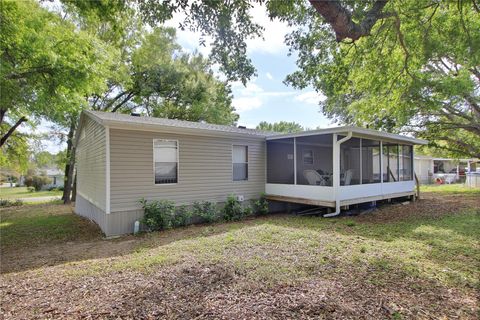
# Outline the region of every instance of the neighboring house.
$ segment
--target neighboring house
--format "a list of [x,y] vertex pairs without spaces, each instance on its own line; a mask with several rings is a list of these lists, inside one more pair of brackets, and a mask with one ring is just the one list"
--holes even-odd
[[56,168],[48,168],[44,170],[42,170],[47,176],[50,180],[50,183],[44,186],[44,189],[56,188],[60,188],[64,186],[64,173],[63,171]]
[[442,179],[443,181],[456,182],[462,180],[464,180],[467,172],[475,172],[477,168],[478,159],[460,159],[440,158],[428,156],[417,155],[415,158],[415,172],[421,183],[426,184],[435,183],[437,179]]
[[425,141],[403,136],[354,127],[342,127],[282,135],[249,129],[193,122],[87,111],[82,113],[76,137],[77,181],[76,213],[94,220],[107,236],[131,233],[135,221],[141,219],[143,214],[138,199],[157,200],[166,199],[175,201],[177,205],[189,205],[196,201],[208,200],[220,203],[225,201],[228,195],[233,194],[243,201],[258,198],[263,192],[272,200],[332,207],[333,215],[339,213],[340,206],[384,199],[414,195],[413,164],[413,144],[426,144]]

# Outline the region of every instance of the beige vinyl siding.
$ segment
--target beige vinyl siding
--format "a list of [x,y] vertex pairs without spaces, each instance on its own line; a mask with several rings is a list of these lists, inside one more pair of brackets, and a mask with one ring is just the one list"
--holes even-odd
[[[138,200],[143,197],[150,199],[165,199],[172,200],[179,204],[190,204],[195,201],[206,200],[220,202],[224,201],[229,194],[242,195],[247,199],[257,198],[265,189],[265,142],[263,138],[255,139],[198,136],[166,133],[115,129],[110,129],[111,189],[111,212],[139,209]],[[177,140],[179,149],[178,184],[154,184],[153,139],[162,139]],[[248,181],[233,181],[232,173],[232,145],[248,145],[249,158],[248,171]]]
[[107,130],[101,125],[89,118],[86,118],[82,130],[85,130],[85,135],[80,134],[80,140],[78,143],[76,153],[77,187],[77,193],[81,195],[84,199],[89,201],[100,209],[106,211],[106,134]]

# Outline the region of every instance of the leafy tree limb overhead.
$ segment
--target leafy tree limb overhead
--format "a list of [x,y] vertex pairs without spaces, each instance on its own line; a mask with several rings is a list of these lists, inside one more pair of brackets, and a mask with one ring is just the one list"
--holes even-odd
[[263,121],[258,124],[256,128],[256,129],[266,131],[278,132],[287,133],[291,133],[300,132],[306,130],[299,124],[294,122],[290,122],[282,121],[273,123],[269,123],[265,121]]

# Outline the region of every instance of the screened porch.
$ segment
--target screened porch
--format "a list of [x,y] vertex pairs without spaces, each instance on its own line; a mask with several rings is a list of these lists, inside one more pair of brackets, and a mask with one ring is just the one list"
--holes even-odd
[[266,192],[269,198],[273,200],[302,203],[321,206],[334,207],[401,196],[412,195],[415,187],[413,165],[413,143],[421,140],[364,129],[352,128],[348,131],[337,128],[323,132],[315,131],[267,138],[267,159]]

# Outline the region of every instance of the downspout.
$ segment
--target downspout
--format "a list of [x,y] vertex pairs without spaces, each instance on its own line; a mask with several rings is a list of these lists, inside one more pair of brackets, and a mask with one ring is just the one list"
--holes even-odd
[[340,167],[340,146],[343,142],[347,141],[352,138],[352,131],[349,131],[346,137],[343,138],[337,141],[335,141],[334,149],[334,153],[338,154],[336,161],[338,163],[334,163],[334,166],[338,166],[338,170],[336,170],[336,174],[333,178],[333,182],[335,202],[335,208],[336,208],[335,212],[323,215],[323,217],[332,217],[337,216],[341,213],[340,206],[340,201],[337,196],[338,190],[340,186],[340,173],[339,175]]

